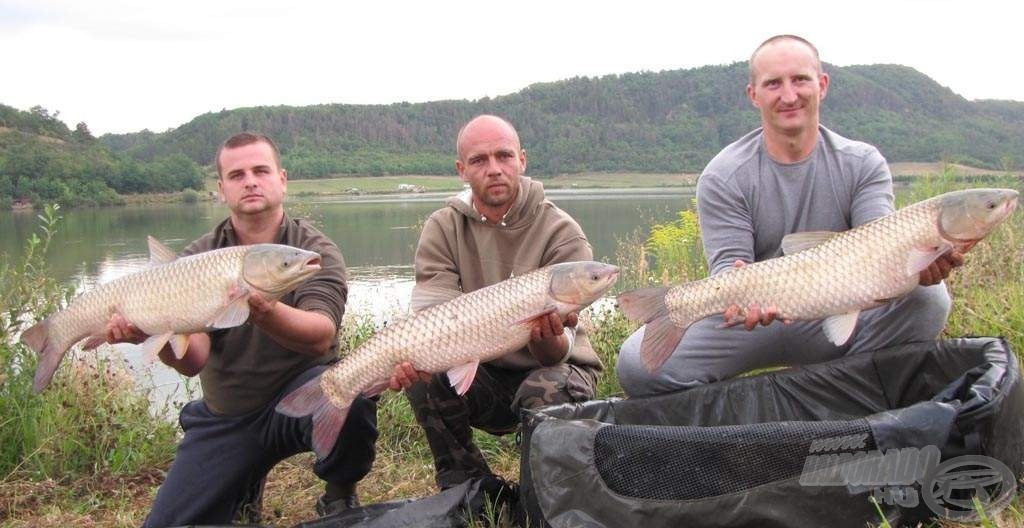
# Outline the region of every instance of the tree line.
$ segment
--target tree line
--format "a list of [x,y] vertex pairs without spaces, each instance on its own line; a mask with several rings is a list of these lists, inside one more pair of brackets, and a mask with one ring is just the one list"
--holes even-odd
[[[336,175],[452,174],[457,129],[475,114],[495,113],[515,123],[528,154],[531,174],[542,175],[589,172],[698,172],[724,146],[759,124],[758,113],[746,99],[747,63],[679,70],[577,78],[533,85],[511,95],[470,101],[441,101],[417,104],[276,106],[242,108],[204,114],[175,129],[160,133],[148,132],[105,136],[101,139],[113,149],[144,161],[180,152],[199,164],[209,164],[216,145],[235,132],[251,129],[269,134],[280,144],[285,164],[293,178],[318,178]],[[955,161],[998,170],[1018,163],[1017,154],[1024,151],[1024,103],[1009,101],[969,101],[912,68],[896,65],[838,67],[826,65],[833,82],[823,109],[823,123],[843,135],[875,144],[890,161]]]
[[141,160],[123,153],[117,153],[93,136],[85,123],[80,123],[72,131],[59,119],[59,115],[38,106],[25,112],[0,104],[0,208],[8,208],[14,203],[61,203],[67,205],[105,205],[121,203],[123,194],[174,192],[189,188],[199,190],[203,188],[203,169],[183,153],[170,153],[147,160]]
[[[217,144],[243,129],[267,133],[280,144],[284,164],[292,178],[323,178],[337,175],[452,174],[457,129],[476,114],[491,113],[507,117],[517,128],[529,157],[529,173],[539,176],[592,172],[698,172],[722,147],[759,125],[758,113],[746,99],[747,66],[745,62],[691,69],[576,78],[534,85],[502,97],[411,104],[279,106],[251,107],[203,114],[175,129],[93,137],[85,122],[71,130],[47,110],[37,106],[26,113],[0,104],[0,201],[22,200],[79,203],[116,203],[120,194],[201,189],[204,167],[210,167]],[[1024,103],[1013,101],[969,101],[912,68],[896,65],[824,67],[833,79],[822,113],[823,123],[841,134],[877,145],[889,161],[951,161],[997,170],[1018,170],[1024,150]]]

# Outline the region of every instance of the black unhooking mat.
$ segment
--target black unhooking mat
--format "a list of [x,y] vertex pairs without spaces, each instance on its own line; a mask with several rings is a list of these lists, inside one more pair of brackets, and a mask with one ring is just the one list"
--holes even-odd
[[[523,516],[532,527],[674,527],[863,526],[882,522],[872,495],[891,524],[904,524],[935,516],[935,504],[945,505],[954,516],[959,510],[944,499],[942,467],[964,455],[983,455],[1003,462],[1007,482],[999,489],[1013,488],[1024,470],[1024,397],[1017,360],[1005,341],[994,338],[966,338],[908,345],[847,357],[832,362],[721,382],[652,398],[616,399],[551,407],[523,414],[520,502]],[[840,461],[891,453],[903,457],[902,469],[895,462],[873,474],[875,480],[891,486],[871,485],[871,474],[842,473]],[[914,463],[933,471],[908,485],[898,485],[900,473],[913,482]]]

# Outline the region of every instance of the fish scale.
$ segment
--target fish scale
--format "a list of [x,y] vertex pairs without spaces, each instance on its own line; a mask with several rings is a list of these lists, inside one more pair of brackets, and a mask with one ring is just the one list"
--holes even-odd
[[397,365],[409,361],[417,371],[432,373],[447,372],[450,384],[461,394],[468,390],[480,362],[485,362],[526,346],[530,339],[534,320],[556,312],[564,319],[569,313],[581,310],[600,297],[617,279],[618,267],[590,261],[556,264],[521,275],[432,306],[389,325],[339,362],[285,397],[276,407],[277,411],[296,418],[313,415],[313,447],[319,458],[324,458],[331,452],[352,403],[358,395],[373,396],[386,389]]
[[[778,307],[778,317],[789,319],[810,319],[820,317],[822,313],[843,313],[849,309],[878,305],[877,301],[905,294],[915,286],[918,278],[906,274],[898,264],[900,257],[915,247],[937,246],[941,241],[934,227],[939,210],[937,202],[923,202],[901,210],[898,216],[884,217],[864,225],[859,229],[841,233],[820,245],[785,258],[771,259],[724,272],[704,280],[673,288],[668,292],[665,302],[673,321],[680,324],[695,317],[700,318],[723,312],[732,304],[770,306]],[[830,267],[851,270],[849,274],[832,274]],[[876,240],[888,240],[884,247],[880,247]],[[844,296],[837,296],[836,292],[846,292]]]
[[485,362],[525,345],[531,332],[530,326],[509,324],[542,310],[547,303],[546,286],[550,281],[551,270],[541,269],[478,291],[480,295],[465,295],[429,309],[418,316],[404,319],[390,325],[346,358],[346,368],[336,368],[325,373],[325,391],[339,407],[346,397],[350,399],[367,388],[365,380],[389,379],[396,364],[409,360],[418,371],[439,372],[475,360]]
[[845,343],[853,332],[859,311],[875,307],[908,293],[919,283],[919,273],[949,249],[965,252],[1013,212],[1020,193],[1011,189],[970,189],[944,194],[915,204],[842,233],[806,233],[786,236],[783,240],[786,256],[744,265],[704,279],[668,288],[651,288],[622,293],[617,300],[628,317],[647,324],[640,354],[649,371],[656,371],[677,346],[688,326],[701,319],[727,310],[734,305],[742,310],[751,305],[776,308],[776,318],[795,320],[826,319],[823,328],[830,341],[837,346]]
[[[106,325],[115,309],[146,334],[153,335],[177,328],[204,329],[224,305],[227,290],[239,281],[242,259],[248,251],[248,247],[238,246],[194,256],[199,258],[182,258],[143,273],[135,273],[99,286],[81,297],[81,301],[68,309],[56,314],[52,322],[52,330],[67,347],[91,334],[92,330]],[[210,295],[211,291],[224,292],[224,295]],[[180,306],[188,306],[189,310],[180,310]],[[138,295],[147,291],[152,295]]]
[[113,280],[75,298],[69,306],[26,330],[20,339],[41,356],[33,387],[38,391],[48,385],[63,356],[77,342],[90,336],[84,348],[90,349],[105,341],[106,326],[115,312],[150,337],[143,345],[143,350],[155,356],[169,340],[178,358],[185,354],[187,334],[241,325],[248,316],[248,294],[253,291],[261,292],[268,300],[277,299],[319,270],[319,257],[316,253],[282,245],[266,244],[228,247],[179,258],[170,250],[150,237],[149,243],[154,265],[147,269]]

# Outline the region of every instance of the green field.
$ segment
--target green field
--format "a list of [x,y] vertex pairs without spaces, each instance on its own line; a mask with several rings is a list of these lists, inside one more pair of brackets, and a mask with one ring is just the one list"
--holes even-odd
[[[288,185],[288,193],[293,196],[383,194],[409,192],[400,190],[399,186],[404,184],[421,187],[424,192],[459,191],[463,186],[463,182],[454,174],[450,176],[420,175],[360,177],[354,176],[308,180],[289,180]],[[584,174],[563,175],[541,179],[546,188],[612,188],[684,186],[693,186],[697,175],[689,174],[592,173]],[[217,188],[216,179],[206,179],[206,190],[215,192]]]
[[[377,176],[349,176],[321,179],[289,180],[288,187],[289,195],[300,196],[383,194],[403,193],[398,187],[403,184],[421,187],[424,192],[438,192],[457,191],[464,185],[456,174],[448,176],[425,175]],[[539,178],[548,189],[562,189],[664,187],[685,187],[696,185],[698,174],[596,173],[581,173]],[[914,177],[931,174],[940,174],[947,168],[964,177],[972,177],[1003,174],[992,171],[959,165],[949,165],[937,163],[893,163],[890,167],[894,177]],[[216,180],[210,177],[206,182],[206,190],[214,193],[217,189]]]

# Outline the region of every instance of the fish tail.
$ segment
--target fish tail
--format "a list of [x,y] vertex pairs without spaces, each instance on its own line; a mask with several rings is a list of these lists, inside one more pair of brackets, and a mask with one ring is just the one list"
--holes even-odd
[[34,378],[33,387],[34,392],[39,393],[49,385],[60,363],[70,346],[61,346],[62,341],[51,334],[52,320],[48,318],[37,323],[22,333],[20,341],[40,355]]
[[300,418],[312,414],[313,431],[312,436],[312,445],[318,459],[324,459],[330,454],[336,442],[352,403],[352,398],[344,397],[340,407],[332,402],[324,392],[321,385],[321,376],[320,374],[286,396],[276,405],[275,410],[280,413],[295,418]]
[[676,324],[671,318],[665,303],[665,298],[670,288],[664,287],[656,287],[635,290],[621,294],[617,298],[618,304],[628,319],[645,323],[644,337],[640,349],[640,357],[649,373],[654,374],[674,352],[690,323],[681,326]]

